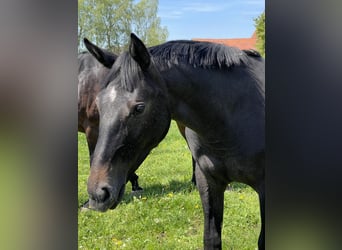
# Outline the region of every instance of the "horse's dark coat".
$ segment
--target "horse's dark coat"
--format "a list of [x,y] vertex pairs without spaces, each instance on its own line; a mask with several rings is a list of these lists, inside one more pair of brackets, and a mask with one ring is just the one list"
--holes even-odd
[[236,181],[248,184],[257,191],[259,196],[262,226],[258,244],[260,249],[264,249],[264,206],[265,196],[264,192],[265,160],[265,94],[264,61],[257,52],[239,49],[208,43],[189,41],[174,41],[147,49],[136,36],[132,33],[129,52],[122,53],[115,62],[106,80],[106,87],[98,96],[97,102],[101,119],[99,139],[95,151],[88,183],[88,190],[91,208],[101,211],[116,207],[121,200],[125,186],[124,178],[135,171],[153,148],[164,138],[169,127],[171,118],[186,126],[185,133],[188,144],[196,163],[196,179],[204,210],[204,249],[221,249],[221,230],[223,213],[224,191],[229,182]]

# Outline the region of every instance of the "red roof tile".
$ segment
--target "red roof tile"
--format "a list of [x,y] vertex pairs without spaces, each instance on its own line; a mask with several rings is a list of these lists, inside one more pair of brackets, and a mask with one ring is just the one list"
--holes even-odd
[[250,38],[241,38],[225,39],[221,39],[201,38],[194,38],[191,40],[198,41],[203,41],[215,43],[223,44],[228,46],[237,47],[240,49],[256,49],[256,32],[254,32]]

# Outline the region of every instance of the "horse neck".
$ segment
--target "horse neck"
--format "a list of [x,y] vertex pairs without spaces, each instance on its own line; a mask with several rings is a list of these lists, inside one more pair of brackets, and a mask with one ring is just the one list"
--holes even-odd
[[231,71],[223,70],[210,70],[188,66],[188,68],[172,68],[168,70],[164,70],[161,75],[166,83],[171,114],[172,118],[190,128],[205,137],[215,140],[217,136],[229,136],[228,127],[239,127],[240,130],[249,130],[248,126],[243,122],[246,117],[240,117],[247,112],[254,113],[261,125],[255,130],[262,130],[262,117],[264,114],[264,100],[262,96],[263,89],[257,90],[256,83],[262,79],[255,80],[253,75],[248,72],[243,68],[235,68],[234,75]]
[[196,131],[201,132],[206,130],[203,121],[209,121],[213,119],[217,119],[221,116],[217,112],[219,109],[212,100],[214,97],[221,98],[217,95],[215,96],[215,92],[218,91],[214,82],[210,82],[204,69],[200,69],[196,70],[195,74],[185,74],[186,70],[182,72],[180,69],[172,69],[170,70],[165,70],[162,75],[166,84],[171,114],[172,119],[173,119]]

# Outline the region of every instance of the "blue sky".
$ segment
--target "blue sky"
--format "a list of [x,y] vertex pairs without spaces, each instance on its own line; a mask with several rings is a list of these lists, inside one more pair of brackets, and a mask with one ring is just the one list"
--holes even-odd
[[253,19],[259,16],[265,10],[265,0],[185,0],[159,0],[159,6],[158,15],[161,19],[161,25],[167,27],[169,32],[168,40],[202,38],[247,38],[251,36],[255,29],[254,23]]

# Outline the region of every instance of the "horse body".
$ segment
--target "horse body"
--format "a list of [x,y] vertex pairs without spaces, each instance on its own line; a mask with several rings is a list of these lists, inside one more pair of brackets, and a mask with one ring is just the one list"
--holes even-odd
[[99,94],[97,102],[101,116],[100,133],[88,182],[88,190],[91,208],[101,211],[116,207],[122,198],[125,184],[122,180],[130,173],[136,170],[149,153],[165,136],[169,127],[171,118],[184,125],[186,139],[196,163],[196,179],[202,202],[204,214],[204,249],[221,249],[221,229],[223,213],[224,191],[229,182],[236,181],[248,184],[256,190],[259,195],[262,226],[259,241],[259,249],[264,249],[264,182],[265,160],[264,73],[264,60],[256,53],[223,46],[204,43],[184,41],[171,42],[147,49],[136,36],[132,34],[129,52],[121,54],[109,74],[106,88]]
[[[259,193],[262,207],[264,203],[264,198],[265,145],[264,82],[263,59],[256,57],[249,57],[247,61],[249,69],[245,66],[217,69],[207,69],[199,67],[194,69],[192,65],[173,65],[174,69],[170,70],[168,66],[159,68],[168,89],[171,111],[173,119],[180,121],[186,126],[186,138],[193,156],[197,163],[195,172],[205,214],[205,246],[209,249],[221,248],[221,225],[223,209],[223,193],[228,183],[232,181],[242,182],[251,186]],[[262,228],[259,249],[263,248],[263,232]],[[174,71],[181,72],[175,76]],[[186,72],[192,72],[191,76]]]

